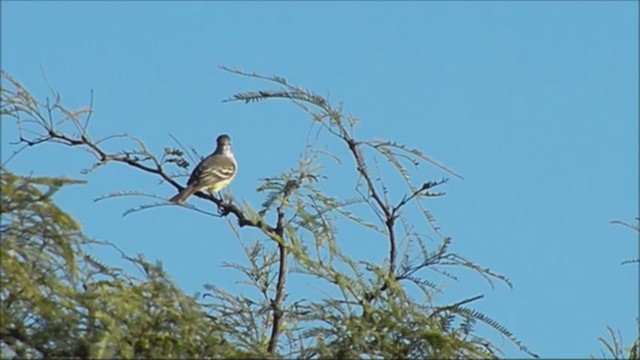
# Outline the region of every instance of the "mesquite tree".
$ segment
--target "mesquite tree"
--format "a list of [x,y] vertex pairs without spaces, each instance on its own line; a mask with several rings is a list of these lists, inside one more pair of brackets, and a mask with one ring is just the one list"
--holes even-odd
[[[448,268],[467,269],[485,278],[492,285],[496,281],[511,285],[507,278],[450,251],[451,238],[442,233],[428,207],[429,198],[444,195],[439,190],[448,179],[422,179],[416,169],[420,166],[435,166],[451,176],[458,175],[422,152],[394,141],[357,138],[355,132],[359,121],[323,96],[289,83],[282,77],[261,75],[223,67],[225,71],[268,83],[270,88],[236,94],[225,101],[232,102],[257,103],[274,99],[284,99],[307,115],[316,131],[332,137],[342,145],[343,153],[327,154],[316,138],[300,151],[300,159],[288,172],[265,175],[256,191],[265,197],[261,204],[253,204],[228,194],[222,198],[202,191],[194,195],[205,201],[181,205],[184,209],[204,213],[216,218],[228,217],[231,231],[237,235],[247,228],[255,228],[263,237],[253,243],[239,242],[247,256],[245,263],[224,264],[237,270],[261,295],[254,297],[233,293],[216,286],[214,278],[197,301],[224,339],[238,356],[302,358],[347,358],[370,357],[397,358],[481,358],[498,356],[500,348],[478,334],[474,327],[480,321],[508,339],[527,354],[535,356],[502,325],[488,316],[471,308],[470,304],[483,296],[476,295],[445,306],[436,306],[434,300],[440,291],[439,277],[456,278]],[[110,152],[104,145],[115,136],[99,139],[89,133],[92,106],[75,111],[65,108],[57,94],[45,101],[38,101],[15,79],[3,72],[2,116],[16,118],[20,132],[21,150],[44,143],[54,143],[88,151],[96,160],[85,171],[91,171],[113,163],[124,163],[133,171],[140,171],[162,180],[169,188],[183,189],[178,177],[189,173],[190,164],[199,160],[176,139],[177,146],[157,155],[149,151],[142,140],[128,135],[117,135],[131,142],[133,148]],[[343,167],[353,171],[352,197],[342,199],[328,195],[322,188],[332,180],[323,174],[322,162],[327,156],[341,161]],[[343,251],[338,244],[338,236],[383,239],[387,248],[384,262],[376,263]],[[143,191],[123,191],[103,196],[100,200],[134,196],[154,200],[128,210],[127,214],[169,205],[165,197]],[[328,291],[318,300],[306,299],[301,289],[286,287],[291,274],[306,276],[313,287]],[[402,180],[404,188],[391,189],[386,185],[394,175]],[[420,295],[410,294],[409,286],[420,288]],[[220,352],[196,354],[200,356],[220,356]],[[336,230],[349,222],[348,233]],[[391,166],[382,170],[380,162]]]

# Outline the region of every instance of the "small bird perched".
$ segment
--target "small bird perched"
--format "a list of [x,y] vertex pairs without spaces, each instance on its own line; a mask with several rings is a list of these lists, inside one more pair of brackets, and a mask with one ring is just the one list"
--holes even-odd
[[202,160],[196,167],[191,174],[186,187],[168,201],[179,204],[185,202],[189,197],[198,191],[207,190],[218,192],[229,184],[233,179],[237,172],[237,164],[231,149],[231,140],[228,135],[224,134],[217,137],[217,146],[214,152]]

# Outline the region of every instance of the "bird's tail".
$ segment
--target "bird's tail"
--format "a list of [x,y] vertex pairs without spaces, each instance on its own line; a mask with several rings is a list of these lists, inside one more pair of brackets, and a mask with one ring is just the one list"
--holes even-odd
[[195,187],[193,185],[189,185],[183,189],[177,194],[173,197],[169,199],[169,201],[178,204],[184,203],[188,198],[189,197],[195,193],[196,191]]

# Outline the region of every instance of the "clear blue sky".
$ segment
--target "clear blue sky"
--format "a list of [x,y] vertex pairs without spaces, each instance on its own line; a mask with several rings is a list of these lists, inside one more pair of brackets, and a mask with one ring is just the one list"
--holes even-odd
[[[633,222],[639,211],[638,176],[638,1],[604,2],[335,2],[2,2],[2,66],[41,99],[48,94],[41,67],[69,107],[88,106],[90,89],[95,91],[95,111],[91,131],[95,136],[123,132],[143,138],[154,152],[172,144],[170,133],[204,153],[211,151],[218,133],[231,133],[241,171],[230,188],[236,198],[259,204],[258,180],[294,166],[309,125],[303,114],[285,102],[245,105],[221,101],[239,91],[262,88],[266,85],[219,71],[218,64],[285,77],[292,82],[343,102],[345,109],[363,120],[358,133],[365,138],[389,138],[416,147],[461,173],[466,180],[453,179],[444,187],[448,194],[430,205],[445,234],[453,236],[453,250],[506,276],[514,283],[513,291],[501,285],[493,291],[472,273],[449,285],[441,301],[456,301],[482,292],[487,296],[474,306],[504,324],[542,357],[585,357],[599,353],[598,336],[606,336],[606,325],[620,330],[628,346],[637,335],[638,297],[638,266],[619,263],[638,256],[638,234],[608,222],[615,219]],[[112,165],[86,177],[90,184],[67,189],[58,196],[59,203],[82,223],[87,235],[112,241],[130,253],[143,252],[149,259],[160,259],[177,282],[191,294],[208,281],[235,290],[238,274],[219,265],[224,261],[243,261],[240,247],[224,222],[177,208],[157,208],[122,218],[121,213],[143,199],[127,199],[93,203],[95,197],[119,190],[144,190],[170,197],[173,189],[125,166]],[[8,164],[17,173],[78,177],[92,159],[78,150],[46,145],[23,153]],[[354,257],[379,258],[387,252],[383,241],[344,241]],[[17,137],[14,123],[2,120],[2,162],[10,155]],[[324,188],[338,195],[345,187],[337,171]],[[510,357],[525,356],[508,343],[503,350]],[[421,176],[438,179],[445,174],[429,168]],[[292,283],[291,293],[304,288],[304,282]],[[252,241],[257,234],[248,231],[242,239]],[[350,171],[350,161],[341,171]]]

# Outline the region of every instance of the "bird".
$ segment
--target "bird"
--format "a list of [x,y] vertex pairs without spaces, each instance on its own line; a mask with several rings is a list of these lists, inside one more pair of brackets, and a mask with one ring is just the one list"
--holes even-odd
[[187,182],[187,186],[181,190],[168,201],[178,204],[184,203],[190,196],[199,191],[206,190],[218,192],[231,183],[237,172],[238,166],[231,148],[231,140],[230,136],[226,134],[222,134],[216,139],[217,145],[215,151],[211,154],[203,159],[195,168],[191,174]]

